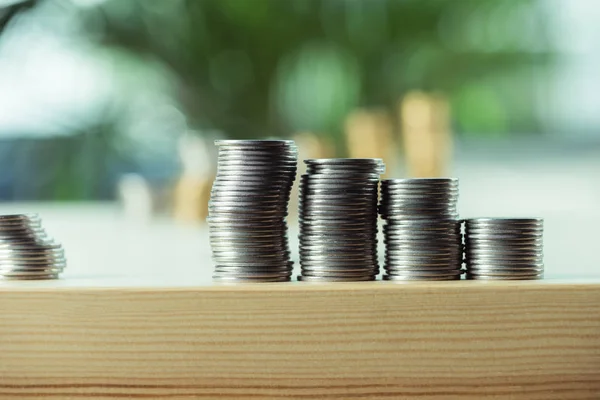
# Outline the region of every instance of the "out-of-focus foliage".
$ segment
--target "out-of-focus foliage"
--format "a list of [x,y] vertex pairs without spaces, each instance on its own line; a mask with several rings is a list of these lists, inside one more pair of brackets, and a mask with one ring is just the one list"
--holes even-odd
[[184,131],[215,131],[230,137],[251,138],[287,136],[303,130],[331,136],[340,156],[344,154],[342,131],[345,118],[358,107],[386,108],[393,117],[398,115],[398,101],[410,90],[441,91],[450,99],[456,133],[488,136],[540,131],[536,97],[551,55],[545,6],[538,0],[23,0],[14,1],[27,7],[8,7],[0,15],[0,63],[0,154],[0,165],[7,173],[0,181],[0,199],[93,199],[114,197],[115,182],[123,172],[137,172],[152,180],[170,180],[178,171],[177,139]]
[[412,88],[448,92],[457,111],[456,116],[459,130],[480,133],[536,130],[537,124],[532,104],[534,81],[530,66],[543,64],[549,57],[543,9],[533,0],[168,0],[109,0],[88,9],[87,18],[98,22],[89,25],[101,28],[95,36],[104,46],[124,48],[145,57],[156,58],[173,70],[178,79],[178,97],[192,125],[217,128],[234,137],[255,137],[271,134],[282,135],[304,129],[333,134],[341,129],[345,115],[357,106],[394,106],[403,93]]

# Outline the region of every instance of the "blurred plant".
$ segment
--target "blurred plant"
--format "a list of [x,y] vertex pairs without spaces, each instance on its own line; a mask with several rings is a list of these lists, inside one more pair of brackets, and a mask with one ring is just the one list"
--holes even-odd
[[[536,115],[527,103],[517,105],[526,108],[525,112],[515,113],[514,99],[533,97],[522,94],[532,86],[524,85],[529,77],[520,73],[524,66],[543,65],[550,57],[543,10],[535,0],[252,0],[108,0],[86,10],[87,18],[102,20],[103,32],[93,36],[110,48],[124,48],[145,57],[156,58],[169,67],[178,79],[178,98],[192,125],[219,129],[234,137],[258,137],[272,134],[281,135],[304,129],[339,134],[345,115],[357,106],[395,106],[402,94],[411,89],[447,91],[458,108],[457,122],[463,130],[489,132],[526,131],[536,128]],[[505,78],[510,73],[519,90],[506,91]]]
[[34,6],[37,2],[37,0],[0,0],[0,34],[8,24],[17,14]]
[[[21,122],[30,136],[45,136],[44,140],[21,140],[5,149],[15,160],[2,165],[19,177],[0,180],[0,198],[90,199],[111,197],[118,174],[132,171],[157,180],[168,180],[177,172],[176,145],[178,136],[191,128],[199,132],[215,130],[236,138],[294,135],[300,131],[327,134],[340,156],[345,151],[342,132],[345,120],[356,109],[373,108],[397,111],[399,99],[412,90],[445,92],[451,103],[458,132],[485,135],[540,131],[535,98],[544,67],[551,58],[547,18],[539,0],[0,0],[0,30],[2,34],[5,70],[2,91],[5,116],[13,116],[9,108],[19,99],[23,114],[7,120]],[[11,124],[0,133],[20,135]]]

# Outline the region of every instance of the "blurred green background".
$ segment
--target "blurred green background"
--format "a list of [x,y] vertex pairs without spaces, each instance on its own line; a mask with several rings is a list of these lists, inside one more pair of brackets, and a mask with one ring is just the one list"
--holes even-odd
[[[451,126],[457,142],[510,140],[527,136],[536,144],[553,136],[587,136],[597,138],[595,120],[569,125],[580,116],[569,111],[560,113],[564,88],[584,87],[586,81],[562,72],[571,52],[588,53],[564,46],[569,32],[579,29],[573,18],[565,20],[565,15],[586,15],[585,7],[598,11],[594,2],[558,0],[33,0],[5,0],[0,15],[0,155],[1,163],[0,200],[89,200],[114,198],[121,175],[134,172],[159,185],[176,180],[181,168],[179,140],[182,135],[241,138],[288,137],[306,130],[332,139],[337,156],[347,155],[343,134],[345,119],[355,109],[378,109],[389,113],[396,130],[398,104],[405,94],[414,90],[443,93],[451,105]],[[578,27],[587,30],[594,28],[592,17]],[[582,10],[571,3],[587,3]],[[585,104],[599,104],[597,96]]]

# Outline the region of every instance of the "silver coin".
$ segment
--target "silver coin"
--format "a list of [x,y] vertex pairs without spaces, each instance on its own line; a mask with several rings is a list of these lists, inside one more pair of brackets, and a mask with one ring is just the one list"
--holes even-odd
[[6,215],[0,215],[0,224],[3,223],[13,221],[23,221],[38,220],[40,219],[38,214],[8,214]]
[[237,201],[217,201],[211,200],[208,205],[208,209],[218,211],[218,210],[237,209],[241,209],[246,210],[252,212],[261,212],[264,210],[286,211],[287,206],[278,201],[251,201],[248,199],[240,199]]
[[285,217],[288,211],[282,210],[277,212],[271,211],[247,211],[247,212],[228,210],[227,211],[221,210],[209,210],[209,214],[205,221],[210,224],[214,223],[215,224],[224,223],[228,224],[237,222],[243,224],[251,224],[254,226],[258,226],[277,225],[286,226]]
[[379,166],[384,165],[383,159],[371,158],[322,158],[320,159],[305,159],[304,162],[307,165],[341,165],[345,167],[353,165],[375,165]]
[[285,167],[284,168],[290,167],[297,168],[296,156],[280,157],[274,157],[271,155],[259,157],[254,156],[243,153],[244,154],[232,155],[222,155],[218,160],[218,165],[223,166],[242,167],[247,165],[254,166],[270,166],[273,168]]
[[284,271],[257,271],[253,272],[243,271],[227,271],[215,270],[214,274],[213,276],[221,278],[228,278],[251,279],[257,279],[282,278],[286,278],[290,279],[292,275],[292,270]]
[[529,261],[538,260],[542,258],[542,254],[539,252],[526,254],[525,252],[519,253],[507,254],[503,252],[480,252],[474,253],[471,251],[466,251],[465,254],[467,259],[476,261],[480,262],[483,260],[489,260],[492,262],[503,261]]
[[245,277],[229,276],[225,277],[217,275],[213,275],[213,281],[220,283],[246,283],[253,282],[266,283],[287,282],[291,280],[291,277],[286,276],[282,277],[272,277],[268,278],[262,277]]
[[299,224],[301,228],[305,227],[310,229],[312,227],[326,226],[328,227],[335,226],[351,228],[354,227],[361,228],[365,228],[370,230],[377,229],[377,223],[373,219],[360,214],[357,215],[352,213],[348,213],[349,216],[354,217],[352,219],[344,218],[338,215],[333,215],[326,213],[310,213],[312,214],[299,216]]
[[256,201],[261,202],[274,202],[286,204],[288,199],[280,193],[266,193],[257,191],[256,193],[249,193],[245,190],[233,191],[228,190],[226,191],[216,191],[211,193],[211,202],[230,201],[237,201],[252,202]]
[[418,281],[452,281],[461,279],[461,275],[446,275],[430,276],[408,275],[383,275],[383,281],[405,282]]
[[284,225],[252,223],[251,221],[238,221],[234,222],[229,222],[223,223],[213,222],[209,222],[209,232],[217,232],[224,231],[235,230],[241,233],[262,233],[275,232],[284,233],[287,231],[287,227]]
[[405,257],[397,256],[399,257],[389,256],[385,255],[384,258],[385,263],[390,265],[405,266],[426,266],[439,267],[451,265],[462,265],[462,260],[457,257],[437,257],[439,258],[423,256],[419,257],[417,256]]
[[49,280],[58,279],[60,275],[52,273],[51,273],[49,274],[43,274],[27,276],[20,275],[12,276],[6,276],[0,275],[0,280],[4,280],[8,281],[15,280]]
[[265,216],[267,215],[285,217],[288,211],[277,205],[262,205],[258,206],[252,205],[242,205],[233,203],[235,204],[226,204],[217,206],[213,205],[209,206],[209,212],[211,216],[219,214],[227,215],[228,214],[237,214],[242,215],[251,214]]
[[371,281],[375,280],[375,274],[370,276],[361,276],[355,277],[351,276],[347,277],[334,277],[312,276],[298,276],[298,281],[309,282],[350,282],[367,281]]
[[212,256],[214,260],[217,260],[224,264],[231,262],[243,262],[247,260],[258,263],[267,262],[278,262],[276,263],[287,262],[289,259],[289,254],[282,252],[277,254],[269,253],[250,254],[246,253],[234,252],[233,254],[229,253],[222,253],[212,252]]
[[337,279],[355,279],[360,280],[366,277],[369,277],[369,281],[375,274],[371,273],[370,274],[364,273],[349,273],[341,272],[337,274],[332,274],[325,272],[317,272],[307,271],[302,274],[302,278],[314,278]]
[[403,221],[407,220],[420,221],[425,221],[435,219],[450,219],[454,218],[459,215],[455,213],[449,213],[427,214],[399,214],[401,213],[387,214],[383,213],[385,214],[381,214],[382,218],[388,222],[393,221]]
[[460,266],[452,265],[445,268],[420,268],[416,269],[395,267],[390,267],[385,271],[390,275],[408,275],[429,276],[452,275],[463,274]]
[[14,241],[7,241],[0,244],[0,250],[26,251],[31,250],[51,250],[62,249],[62,246],[53,240],[34,238],[34,240],[28,239],[22,241],[18,240]]
[[337,175],[330,174],[332,175],[326,175],[318,176],[314,175],[309,178],[302,178],[298,181],[301,188],[336,188],[359,189],[365,189],[373,191],[378,190],[378,185],[377,174],[369,177],[365,176],[356,176],[356,173],[348,176],[349,177]]
[[311,173],[310,171],[317,173],[321,170],[330,170],[344,172],[359,172],[366,171],[381,172],[385,165],[381,163],[364,163],[360,164],[354,163],[342,163],[338,162],[328,163],[313,163],[309,160],[305,160],[306,169]]
[[288,267],[270,268],[255,268],[251,270],[242,268],[233,268],[225,266],[215,266],[215,272],[221,276],[231,275],[240,276],[255,276],[259,275],[264,276],[288,276],[292,273],[292,269]]
[[393,179],[384,179],[381,181],[382,185],[391,186],[431,186],[439,186],[458,185],[458,178],[417,178],[401,179],[395,178]]
[[222,139],[220,140],[215,140],[214,144],[217,146],[224,147],[230,146],[237,147],[235,146],[244,147],[248,146],[252,147],[257,146],[262,148],[265,147],[295,147],[295,143],[293,140],[273,139],[254,139],[250,140],[228,139]]
[[334,272],[335,270],[340,269],[344,270],[347,269],[351,269],[356,270],[363,269],[371,271],[370,274],[379,269],[378,264],[373,259],[368,261],[358,262],[353,263],[351,262],[342,263],[334,261],[335,262],[315,261],[304,261],[300,263],[302,269],[312,269],[317,268],[330,270]]
[[417,199],[433,201],[434,199],[444,201],[457,201],[459,197],[459,193],[458,188],[449,189],[429,190],[430,189],[425,190],[421,189],[417,190],[411,190],[400,188],[390,188],[382,185],[380,186],[382,195],[381,202],[394,202],[398,200],[417,200]]
[[493,237],[500,237],[510,239],[537,238],[543,237],[543,232],[537,231],[513,231],[499,230],[497,231],[483,230],[480,231],[466,231],[464,235],[472,239],[483,239]]
[[438,219],[422,221],[423,220],[415,220],[410,219],[402,221],[403,220],[397,221],[387,222],[386,226],[402,226],[421,229],[444,229],[455,228],[460,227],[460,222],[455,219]]
[[344,205],[334,204],[329,205],[321,204],[317,206],[313,205],[303,205],[302,213],[306,215],[308,214],[323,213],[333,213],[345,215],[347,213],[351,213],[359,215],[370,215],[374,220],[376,217],[376,208],[374,205],[370,206]]
[[279,267],[288,265],[288,262],[276,261],[278,260],[270,261],[254,261],[250,260],[236,261],[229,261],[215,260],[215,265],[222,267],[241,267],[245,270],[250,271],[257,268],[262,268]]
[[543,279],[543,275],[521,276],[495,276],[473,275],[468,275],[467,273],[466,278],[468,280],[512,280],[510,281],[519,280],[538,280]]
[[281,162],[286,163],[291,163],[289,162],[297,163],[298,153],[297,151],[289,149],[286,151],[278,151],[274,152],[269,150],[260,150],[250,149],[238,151],[233,151],[224,149],[220,149],[218,153],[218,161],[223,161],[240,159],[249,160],[254,160],[273,163],[277,164]]
[[460,236],[451,234],[445,235],[416,235],[412,236],[405,234],[395,234],[384,232],[384,243],[388,244],[391,246],[408,246],[412,245],[424,247],[428,247],[428,245],[435,247],[443,245],[447,246],[456,247],[460,246],[461,244]]
[[448,275],[451,274],[456,274],[460,273],[461,269],[461,265],[430,266],[417,265],[419,266],[408,265],[392,264],[384,263],[384,267],[387,273],[393,275],[417,275],[430,273],[439,274],[437,275],[444,274]]
[[543,225],[543,218],[485,218],[477,218],[465,219],[464,222],[468,225],[473,225],[478,224],[482,225],[489,224],[497,224],[504,225],[502,224],[515,225],[521,224],[532,225]]
[[296,173],[295,167],[278,168],[274,168],[270,166],[246,166],[242,168],[225,166],[219,166],[217,169],[217,180],[221,177],[229,177],[232,175],[236,178],[245,179],[246,176],[253,177],[257,177],[256,174],[260,174],[260,178],[267,179],[267,178],[284,180],[289,179],[290,175]]
[[395,252],[385,251],[385,258],[389,260],[403,261],[416,261],[418,260],[430,262],[462,262],[462,255],[460,252],[446,251],[442,252],[434,250],[429,252],[426,251],[420,252],[408,250],[403,252],[399,251]]
[[0,221],[0,230],[28,229],[42,229],[41,222],[40,220],[26,220],[14,221],[8,220],[6,221]]
[[64,269],[66,266],[66,261],[58,262],[41,262],[33,263],[29,262],[23,263],[14,262],[10,263],[6,262],[0,262],[0,275],[6,271],[19,270],[29,270],[34,271],[38,269],[55,268],[59,268]]
[[270,240],[277,240],[282,237],[281,232],[261,232],[257,233],[252,231],[248,232],[239,232],[235,230],[229,231],[214,231],[210,232],[210,236],[211,240],[233,240],[253,242],[259,243],[263,241]]
[[427,207],[425,204],[417,204],[413,205],[405,203],[401,204],[383,206],[379,205],[379,211],[381,214],[394,215],[409,216],[417,214],[442,215],[446,214],[451,215],[456,214],[456,208],[448,205],[439,205]]
[[362,252],[369,251],[374,249],[373,244],[360,244],[360,242],[356,242],[353,244],[337,244],[325,243],[306,245],[300,245],[300,251],[305,252],[317,253],[322,252],[340,252],[355,251]]
[[329,226],[325,225],[320,225],[318,226],[302,226],[300,232],[301,235],[318,235],[328,233],[334,233],[338,232],[340,233],[347,234],[352,233],[356,235],[362,234],[363,235],[368,235],[368,237],[374,237],[377,233],[376,226],[372,229],[367,230],[366,228],[359,226],[360,227],[350,226],[350,227],[338,225]]
[[228,254],[239,254],[239,255],[247,258],[255,255],[275,253],[284,255],[289,258],[289,247],[287,245],[277,245],[268,247],[258,246],[253,246],[252,244],[242,245],[239,244],[235,245],[215,245],[212,246],[212,254],[217,257]]
[[288,241],[284,234],[271,237],[252,236],[248,237],[244,236],[229,236],[225,237],[221,236],[215,236],[211,235],[209,239],[212,245],[218,246],[231,245],[240,245],[256,247],[267,246],[287,246]]
[[0,266],[0,276],[27,276],[51,274],[57,274],[61,273],[64,269],[64,263],[63,265],[33,266],[16,266],[9,268],[4,266]]
[[50,262],[66,260],[65,259],[64,253],[48,254],[49,253],[31,254],[0,254],[0,263],[11,262],[29,263],[46,262]]
[[369,268],[374,270],[378,268],[378,263],[374,260],[351,261],[345,260],[306,260],[302,259],[300,262],[301,268],[312,267],[320,267],[331,268],[336,267],[351,268]]
[[308,244],[312,242],[337,243],[355,243],[355,242],[368,244],[369,243],[377,244],[377,236],[372,233],[358,234],[360,235],[350,234],[339,234],[336,232],[326,232],[322,233],[307,235],[299,235],[299,239],[300,243],[304,244]]
[[277,262],[279,263],[270,262],[256,261],[249,260],[249,261],[242,263],[231,262],[225,263],[220,264],[220,263],[215,264],[215,268],[229,268],[231,269],[240,268],[244,270],[276,269],[283,268],[293,269],[294,261]]
[[273,174],[267,174],[255,171],[249,171],[249,173],[218,173],[212,186],[217,185],[222,185],[235,183],[236,184],[257,185],[261,184],[276,187],[290,185],[293,181],[293,173],[289,172]]
[[490,275],[497,274],[501,275],[520,274],[536,274],[543,273],[544,269],[543,266],[533,267],[524,267],[520,268],[514,267],[504,267],[500,266],[496,267],[487,265],[489,266],[473,267],[469,268],[469,272],[473,274],[483,274]]
[[368,260],[373,260],[376,256],[376,252],[369,251],[349,250],[340,252],[326,249],[322,251],[314,251],[316,250],[308,251],[304,250],[301,254],[301,261],[331,260],[351,262],[355,261],[360,262]]
[[329,195],[302,195],[299,199],[299,208],[301,211],[306,208],[310,209],[319,207],[323,204],[352,204],[358,206],[369,207],[369,212],[376,214],[376,206],[373,195],[359,195],[357,196],[340,193],[341,194]]
[[543,245],[541,241],[537,241],[537,243],[527,244],[505,242],[503,241],[473,241],[470,245],[468,250],[476,252],[480,251],[484,252],[489,251],[514,252],[520,253],[521,252],[541,252],[543,249]]

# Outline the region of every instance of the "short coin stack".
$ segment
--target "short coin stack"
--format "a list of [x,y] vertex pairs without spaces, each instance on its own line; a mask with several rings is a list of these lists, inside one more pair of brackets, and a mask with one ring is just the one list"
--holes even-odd
[[374,280],[379,271],[377,252],[377,207],[379,176],[385,169],[382,159],[310,159],[305,161],[307,168],[307,174],[301,177],[299,210],[300,226],[300,260],[302,275],[298,278],[303,281],[359,281]]
[[63,248],[48,237],[45,231],[42,227],[40,218],[34,214],[21,214],[17,215],[0,215],[0,279],[17,280],[56,279],[66,266],[66,261]]
[[480,218],[465,220],[465,259],[467,271],[467,279],[494,280],[542,279],[543,275],[543,220],[534,218],[526,219],[509,219]]
[[290,260],[290,254],[287,236],[287,225],[285,221],[290,193],[295,178],[297,165],[297,150],[293,141],[277,140],[219,140],[214,143],[219,147],[217,175],[211,193],[208,221],[211,246],[215,267],[214,280],[226,282],[247,281],[272,282],[287,281],[291,278],[293,264]]
[[462,263],[461,224],[458,218],[456,206],[458,195],[458,180],[450,178],[431,178],[427,179],[393,179],[383,180],[381,186],[381,199],[379,211],[386,223],[383,229],[386,248],[385,261],[386,280],[451,280],[460,279]]

